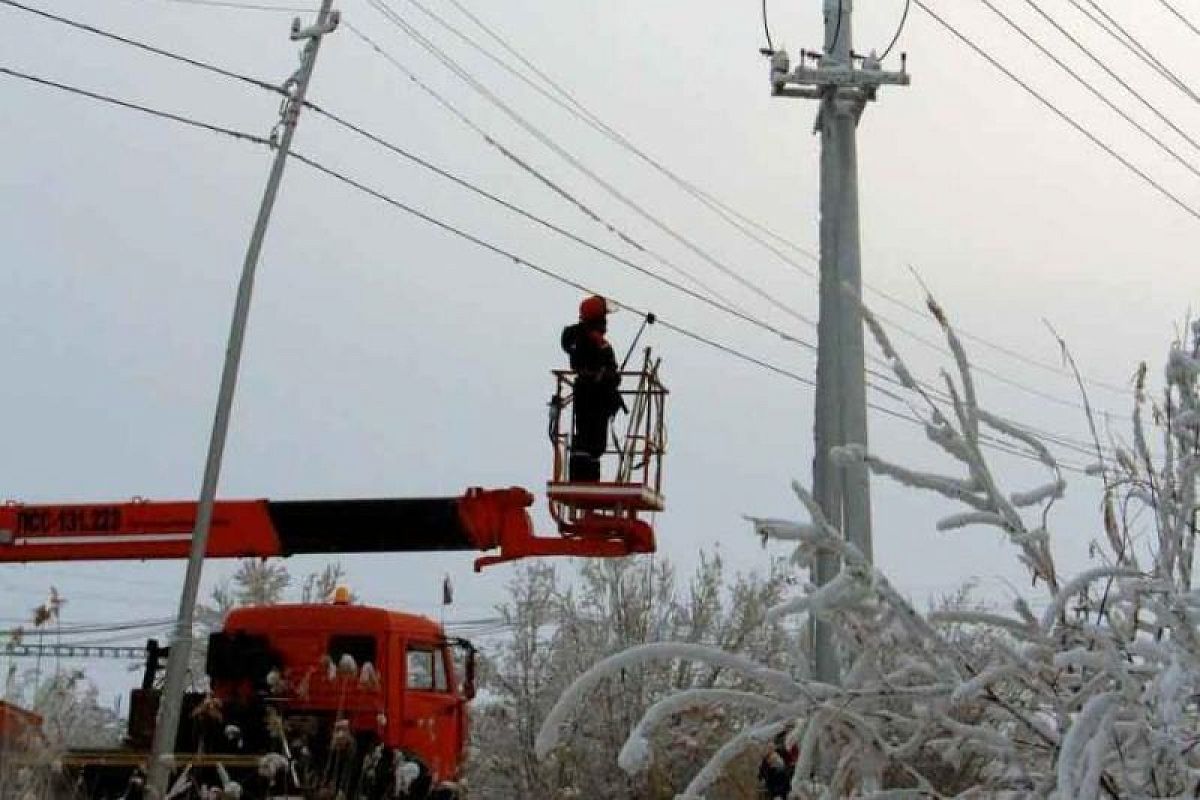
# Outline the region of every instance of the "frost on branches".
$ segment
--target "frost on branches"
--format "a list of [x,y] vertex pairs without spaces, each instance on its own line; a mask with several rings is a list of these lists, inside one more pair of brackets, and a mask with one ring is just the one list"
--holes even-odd
[[[729,575],[719,554],[701,554],[695,572],[680,576],[665,558],[585,560],[577,575],[565,575],[548,564],[519,565],[509,586],[509,599],[499,610],[509,633],[497,647],[487,649],[480,673],[480,694],[472,710],[470,774],[471,795],[494,800],[669,800],[689,782],[692,773],[702,767],[708,753],[735,730],[744,717],[726,699],[746,697],[747,709],[756,714],[769,711],[770,697],[752,692],[756,686],[723,669],[755,659],[779,670],[793,649],[794,634],[778,624],[763,624],[767,609],[779,603],[792,583],[792,572],[782,559],[774,559],[766,573]],[[712,668],[686,661],[627,659],[590,685],[587,713],[573,718],[552,760],[534,757],[534,740],[549,711],[574,677],[615,653],[654,649],[661,640],[681,641],[696,648],[739,651]],[[722,797],[753,797],[758,764],[751,753],[721,778]],[[627,775],[617,771],[617,762],[640,765]],[[652,749],[658,757],[652,763],[639,760]],[[645,714],[634,738],[629,729]],[[720,702],[698,703],[696,697]]]
[[[1102,512],[1092,549],[1094,566],[1070,577],[1056,569],[1048,511],[1065,488],[1062,472],[1051,451],[1027,429],[981,407],[967,353],[942,311],[931,298],[928,305],[944,332],[955,362],[941,398],[915,381],[877,321],[865,308],[864,320],[897,377],[921,404],[928,438],[948,460],[943,474],[917,472],[854,446],[834,454],[843,463],[861,461],[875,474],[950,499],[963,508],[936,523],[940,531],[984,525],[1000,530],[1029,574],[1036,594],[999,613],[955,607],[923,614],[912,607],[839,531],[828,525],[808,490],[793,484],[808,521],[753,520],[759,536],[795,543],[795,563],[810,566],[819,551],[833,552],[843,565],[836,580],[774,606],[768,620],[815,614],[831,622],[843,657],[842,686],[778,672],[739,654],[696,645],[663,643],[635,647],[599,662],[576,679],[548,715],[535,743],[538,757],[550,756],[594,685],[615,671],[655,660],[699,662],[737,673],[756,689],[748,691],[685,690],[657,702],[633,728],[618,765],[633,774],[660,756],[649,747],[645,731],[684,707],[734,707],[754,720],[723,741],[679,797],[715,799],[714,781],[740,752],[765,753],[780,732],[797,755],[789,797],[971,797],[1132,798],[1200,796],[1200,635],[1200,592],[1191,587],[1197,525],[1196,483],[1200,462],[1200,322],[1168,354],[1163,395],[1156,403],[1147,397],[1144,367],[1138,377],[1130,443],[1102,444],[1092,425],[1097,461],[1088,471],[1103,480]],[[1007,487],[988,461],[987,445],[1017,447],[1040,461],[1046,477],[1036,486]],[[1147,537],[1132,522],[1140,512],[1153,521]],[[1030,611],[1035,602],[1049,605],[1040,616]]]

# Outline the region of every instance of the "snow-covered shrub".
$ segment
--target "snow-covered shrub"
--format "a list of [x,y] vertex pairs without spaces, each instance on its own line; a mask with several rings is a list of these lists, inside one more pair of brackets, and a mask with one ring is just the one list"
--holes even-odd
[[[625,745],[629,728],[655,704],[693,686],[704,696],[721,697],[755,688],[727,670],[682,662],[632,663],[595,683],[587,712],[572,725],[554,759],[538,761],[533,747],[536,734],[551,706],[573,677],[611,654],[669,639],[747,652],[778,667],[792,654],[794,637],[781,625],[764,625],[766,610],[781,600],[790,582],[789,569],[777,562],[766,575],[727,576],[721,557],[705,555],[693,576],[681,581],[664,558],[587,561],[575,582],[565,580],[548,564],[520,566],[509,588],[509,600],[500,610],[507,628],[503,642],[493,649],[481,642],[486,659],[480,682],[481,693],[472,710],[472,755],[469,763],[472,794],[497,800],[577,797],[592,800],[669,800],[684,787],[712,749],[735,730],[745,717],[719,704],[662,705],[645,718],[637,736],[644,747]],[[757,759],[750,755],[723,777],[720,796],[733,800],[754,799]],[[664,754],[632,775],[623,774],[615,764],[652,752]]]
[[[679,796],[718,798],[715,782],[731,761],[746,750],[761,754],[781,731],[796,755],[791,797],[1200,797],[1200,636],[1196,628],[1200,593],[1191,586],[1197,522],[1196,482],[1200,466],[1200,322],[1169,352],[1162,398],[1153,404],[1146,396],[1144,368],[1137,385],[1130,444],[1095,442],[1098,463],[1088,471],[1103,479],[1102,511],[1092,552],[1094,565],[1075,575],[1061,575],[1054,559],[1048,512],[1066,485],[1051,449],[1025,428],[991,413],[980,403],[966,350],[942,311],[930,298],[929,308],[942,327],[954,359],[954,375],[944,373],[945,403],[916,381],[868,309],[863,318],[895,374],[924,409],[926,435],[955,469],[937,474],[918,472],[858,447],[843,448],[833,456],[845,463],[862,462],[876,475],[950,499],[963,509],[937,522],[940,531],[983,525],[999,530],[1032,577],[1033,595],[997,612],[955,606],[921,614],[826,520],[807,488],[793,484],[807,521],[753,520],[758,535],[795,543],[795,563],[810,566],[818,552],[832,552],[843,565],[836,579],[772,607],[768,620],[818,615],[832,623],[844,666],[838,686],[782,672],[730,649],[685,643],[635,647],[584,670],[548,714],[535,743],[539,758],[551,757],[587,694],[617,671],[652,662],[694,662],[740,674],[755,690],[717,693],[692,688],[658,702],[633,729],[619,766],[634,773],[654,760],[642,731],[677,708],[721,706],[749,713],[754,720],[726,738]],[[988,439],[1020,448],[1041,462],[1047,477],[1036,487],[1007,487],[986,456]],[[1140,538],[1134,519],[1139,507],[1151,518],[1150,536]],[[1048,603],[1041,615],[1033,612],[1037,600]]]

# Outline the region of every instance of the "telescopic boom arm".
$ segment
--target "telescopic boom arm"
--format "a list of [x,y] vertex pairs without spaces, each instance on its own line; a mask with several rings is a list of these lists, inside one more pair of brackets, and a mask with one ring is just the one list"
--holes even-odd
[[[288,501],[256,500],[217,501],[205,556],[215,558],[290,556],[299,554],[461,551],[487,551],[499,548],[499,553],[477,560],[476,567],[535,555],[619,556],[634,551],[622,537],[577,539],[535,536],[528,510],[535,498],[522,487],[497,490],[471,489],[460,497],[303,500]],[[137,499],[121,503],[65,504],[11,504],[0,506],[0,563],[56,561],[178,559],[187,558],[197,509],[196,502],[154,502]]]

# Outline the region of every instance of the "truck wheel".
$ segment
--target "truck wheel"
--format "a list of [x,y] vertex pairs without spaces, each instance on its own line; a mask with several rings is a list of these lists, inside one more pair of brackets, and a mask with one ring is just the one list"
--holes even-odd
[[[400,790],[398,785],[396,793],[392,795],[400,800],[431,800],[432,776],[429,770],[422,760],[414,754],[396,750],[396,760],[402,759],[409,765],[414,765],[417,770],[416,775],[409,781],[406,789]],[[398,784],[401,778],[398,771],[405,767],[396,768],[393,761],[393,781]]]

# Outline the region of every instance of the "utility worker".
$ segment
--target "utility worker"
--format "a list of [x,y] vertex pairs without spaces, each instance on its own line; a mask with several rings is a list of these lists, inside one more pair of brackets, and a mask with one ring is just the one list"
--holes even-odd
[[600,481],[600,460],[606,449],[610,421],[622,404],[619,391],[620,375],[614,352],[606,338],[607,316],[613,308],[602,296],[591,296],[582,301],[579,310],[579,322],[564,328],[561,338],[562,349],[568,354],[571,368],[576,374],[573,394],[574,412],[574,426],[569,463],[569,481]]

